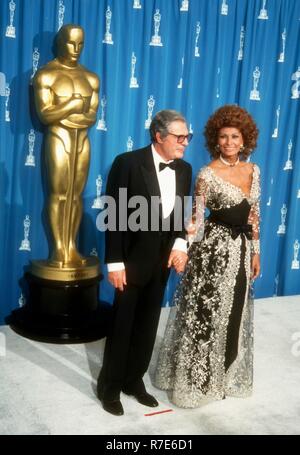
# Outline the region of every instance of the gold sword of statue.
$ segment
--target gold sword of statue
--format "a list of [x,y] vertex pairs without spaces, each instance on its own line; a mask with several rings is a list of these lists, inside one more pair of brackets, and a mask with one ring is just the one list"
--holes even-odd
[[[72,132],[74,136],[73,137],[74,140],[73,147],[70,151],[69,168],[69,183],[66,196],[65,213],[65,218],[66,222],[63,234],[64,234],[64,244],[66,248],[65,258],[65,262],[71,262],[70,253],[71,229],[73,206],[75,178],[76,166],[77,162],[78,144],[78,130],[74,129]],[[79,96],[76,93],[77,97],[81,97]]]

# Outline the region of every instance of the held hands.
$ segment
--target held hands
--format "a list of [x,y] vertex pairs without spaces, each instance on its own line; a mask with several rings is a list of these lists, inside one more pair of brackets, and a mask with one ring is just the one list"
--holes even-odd
[[[179,250],[172,250],[169,257],[168,263],[168,267],[174,266],[176,273],[181,273],[184,271],[188,256],[187,254]],[[125,286],[127,285],[126,272],[124,268],[123,270],[110,272],[108,274],[108,280],[114,287],[120,291],[123,291]]]
[[254,280],[259,276],[260,272],[260,257],[258,254],[254,254],[252,257],[251,270],[251,278]]
[[184,271],[186,263],[188,259],[188,255],[185,253],[179,250],[175,249],[171,251],[168,262],[168,267],[169,269],[172,265],[177,273],[181,273]]
[[124,268],[123,270],[110,272],[108,274],[108,281],[117,289],[121,291],[125,290],[124,289],[124,285],[127,285],[126,274],[126,272]]
[[196,224],[192,222],[190,222],[187,227],[186,230],[188,235],[191,236],[195,235],[197,233]]
[[197,229],[196,224],[191,221],[186,228],[187,236],[187,238],[189,246],[192,244],[195,238],[197,233]]

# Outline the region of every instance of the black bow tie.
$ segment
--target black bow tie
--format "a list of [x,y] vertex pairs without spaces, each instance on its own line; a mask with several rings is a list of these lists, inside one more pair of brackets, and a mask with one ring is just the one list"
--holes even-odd
[[165,169],[167,167],[168,167],[173,170],[175,170],[176,166],[176,164],[175,160],[169,163],[165,163],[161,162],[159,164],[159,171],[161,171]]

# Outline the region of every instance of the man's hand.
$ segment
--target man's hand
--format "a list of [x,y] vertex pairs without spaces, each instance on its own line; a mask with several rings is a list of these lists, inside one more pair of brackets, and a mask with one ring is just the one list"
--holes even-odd
[[121,291],[125,290],[124,289],[124,285],[127,285],[126,276],[126,272],[124,268],[123,270],[110,272],[108,274],[108,281],[117,289]]
[[168,262],[168,268],[172,266],[174,267],[176,272],[178,273],[182,273],[184,271],[188,256],[187,254],[179,250],[173,250],[171,251]]
[[252,257],[251,272],[251,278],[254,280],[259,276],[260,272],[260,257],[258,254],[254,254]]

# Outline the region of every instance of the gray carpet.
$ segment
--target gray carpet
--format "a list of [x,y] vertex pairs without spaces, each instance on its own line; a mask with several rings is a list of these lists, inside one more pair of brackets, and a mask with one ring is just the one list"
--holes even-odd
[[[155,395],[160,403],[159,408],[148,408],[141,405],[131,397],[121,396],[126,415],[119,417],[112,416],[103,410],[95,395],[96,378],[100,369],[104,340],[86,344],[60,345],[33,342],[16,334],[7,326],[0,326],[0,435],[195,435],[285,435],[300,434],[300,296],[255,300],[255,348],[254,391],[252,397],[245,399],[228,398],[221,401],[204,403],[200,408],[191,410],[178,408],[170,403],[166,393],[155,389],[151,384],[149,373],[144,378],[149,391]],[[169,309],[163,309],[157,341],[150,368],[150,376],[153,369]],[[149,412],[172,410],[164,413],[147,416]]]

